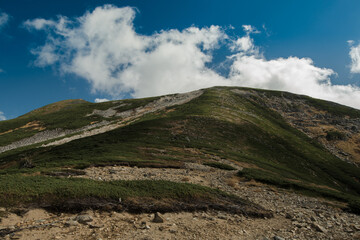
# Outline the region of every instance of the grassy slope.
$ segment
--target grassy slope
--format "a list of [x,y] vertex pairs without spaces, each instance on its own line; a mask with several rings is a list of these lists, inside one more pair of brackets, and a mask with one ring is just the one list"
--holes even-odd
[[[190,161],[199,160],[204,162],[208,161],[209,154],[232,160],[253,164],[256,168],[245,169],[240,175],[284,187],[291,188],[305,192],[348,201],[357,200],[360,195],[360,186],[359,181],[360,169],[344,162],[333,156],[321,146],[297,130],[291,127],[276,113],[266,108],[254,97],[248,97],[234,93],[227,88],[213,88],[205,91],[202,96],[184,105],[172,107],[176,111],[164,111],[159,114],[149,114],[134,124],[99,135],[77,140],[60,146],[26,150],[20,153],[15,151],[0,155],[0,165],[3,169],[0,173],[5,174],[21,172],[46,171],[69,166],[77,168],[82,168],[90,165],[107,164],[125,164],[136,165],[181,167],[184,161]],[[19,163],[25,156],[32,161],[36,167],[32,169],[18,169]],[[344,109],[337,105],[333,111],[340,112]],[[186,149],[197,149],[197,154]],[[280,94],[277,92],[268,92],[268,94]],[[320,101],[321,108],[325,103]],[[354,110],[355,115],[359,112]]]
[[[87,114],[91,114],[94,109],[103,110],[121,105],[122,106],[115,109],[119,112],[124,111],[146,105],[148,103],[158,98],[150,98],[127,100],[105,102],[103,103],[92,103],[81,100],[67,100],[51,104],[30,112],[15,119],[4,121],[0,121],[0,141],[0,146],[4,146],[21,139],[32,136],[40,131],[32,128],[20,128],[30,122],[36,121],[40,123],[40,126],[45,128],[47,130],[52,130],[57,128],[70,129],[77,129],[89,125],[93,122],[99,122],[103,120],[111,120],[113,119],[104,118],[98,115],[94,115],[86,117]],[[15,131],[4,134],[1,134],[6,132],[10,129]]]

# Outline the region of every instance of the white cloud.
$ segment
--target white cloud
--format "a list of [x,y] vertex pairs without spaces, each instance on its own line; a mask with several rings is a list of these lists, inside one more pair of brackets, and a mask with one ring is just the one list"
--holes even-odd
[[251,54],[250,53],[258,55],[259,51],[257,47],[255,47],[253,39],[250,36],[250,34],[256,34],[261,32],[257,30],[257,29],[250,25],[242,25],[243,29],[246,34],[246,35],[242,37],[238,37],[236,40],[231,40],[231,44],[229,46],[230,50],[234,52],[246,52],[247,54]]
[[3,112],[1,110],[0,112],[0,121],[6,120],[6,118]]
[[[2,27],[6,25],[10,18],[10,15],[9,15],[4,12],[0,11],[0,31]],[[5,72],[4,70],[0,68],[0,73],[4,73]],[[1,114],[0,116],[0,121],[1,119]]]
[[46,43],[45,45],[31,50],[31,53],[38,56],[38,57],[35,62],[36,65],[42,67],[56,63],[59,59],[60,59],[58,54],[56,52],[57,49],[53,43]]
[[238,54],[233,56],[234,60],[230,73],[229,78],[233,81],[234,85],[268,89],[281,90],[308,95],[319,98],[325,99],[360,108],[360,89],[356,87],[348,85],[332,85],[330,81],[330,76],[335,74],[333,70],[325,68],[319,68],[314,65],[312,60],[308,58],[300,58],[294,57],[284,58],[280,58],[272,60],[267,60],[263,57],[259,57],[254,55],[246,55]]
[[109,99],[103,98],[97,98],[93,101],[95,101],[95,103],[99,103],[111,101]]
[[354,44],[354,41],[350,40],[348,42],[350,46],[350,50],[349,54],[351,59],[350,70],[351,73],[360,73],[360,44],[356,46],[352,45]]
[[350,46],[354,44],[354,40],[348,40],[347,42]]
[[256,33],[262,33],[259,31],[254,27],[250,25],[242,25],[243,29],[247,34]]
[[1,12],[0,10],[0,29],[9,21],[10,17],[9,15],[4,12]]
[[[162,31],[149,36],[137,34],[133,27],[133,20],[136,12],[130,7],[120,8],[109,5],[97,8],[72,21],[62,17],[53,25],[43,25],[42,29],[51,30],[44,45],[37,48],[31,52],[37,56],[36,64],[40,66],[50,65],[55,63],[59,64],[62,72],[75,74],[88,80],[94,92],[105,92],[117,97],[131,91],[135,97],[150,96],[169,93],[190,91],[195,88],[208,87],[218,84],[225,85],[226,80],[205,66],[211,59],[211,50],[215,50],[220,41],[228,36],[218,27],[214,26],[200,29],[195,27],[190,27],[181,31],[175,30]],[[25,21],[27,26],[36,29],[38,25],[39,19]]]
[[41,30],[47,27],[55,26],[56,24],[57,23],[51,20],[48,20],[37,18],[38,19],[28,20],[24,22],[24,26],[29,29]]
[[[195,27],[190,27],[180,31],[175,29],[165,30],[149,35],[143,35],[136,33],[133,24],[135,12],[131,7],[120,8],[110,5],[105,5],[74,19],[69,19],[60,15],[57,21],[41,19],[29,20],[24,23],[30,29],[45,30],[48,34],[45,44],[33,50],[32,53],[37,56],[36,64],[39,66],[54,65],[58,66],[61,72],[74,74],[85,79],[91,84],[93,92],[102,92],[117,98],[129,93],[136,97],[152,96],[186,91],[218,85],[254,87],[289,91],[334,101],[355,107],[360,108],[360,93],[359,88],[348,85],[332,85],[329,78],[336,73],[330,69],[316,67],[311,59],[292,57],[267,60],[255,45],[249,34],[260,32],[250,25],[244,25],[245,36],[234,39],[228,36],[224,30],[218,26],[213,26],[201,28]],[[222,46],[227,46],[234,54],[226,59],[230,63],[228,76],[221,75],[207,66],[212,63],[212,53]]]
[[241,37],[239,37],[235,42],[234,40],[230,46],[230,48],[234,53],[235,51],[237,52],[241,51],[246,52],[253,52],[257,51],[253,43],[253,39],[248,35],[247,36]]

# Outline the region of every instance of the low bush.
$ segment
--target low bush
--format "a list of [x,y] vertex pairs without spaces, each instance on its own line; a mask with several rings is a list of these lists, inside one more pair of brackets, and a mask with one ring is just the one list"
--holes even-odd
[[327,132],[326,138],[328,141],[337,140],[346,140],[346,134],[335,130],[332,130]]

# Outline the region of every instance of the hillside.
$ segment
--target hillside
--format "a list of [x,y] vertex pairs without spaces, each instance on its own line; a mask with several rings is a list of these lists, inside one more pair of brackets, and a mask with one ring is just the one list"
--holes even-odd
[[[69,100],[49,105],[12,120],[0,122],[0,205],[8,207],[31,205],[61,211],[83,210],[89,208],[103,209],[105,202],[110,203],[112,210],[124,210],[136,212],[162,212],[199,210],[210,209],[256,217],[277,217],[277,212],[257,194],[253,204],[237,190],[250,191],[249,182],[262,189],[277,187],[307,196],[324,198],[331,202],[331,206],[359,214],[360,208],[360,111],[330,102],[284,92],[231,87],[215,87],[184,94],[178,94],[151,98],[122,100],[103,103],[91,103],[81,100]],[[145,197],[152,204],[144,205],[139,202]],[[116,200],[120,197],[126,200],[119,204]],[[222,179],[223,183],[216,184],[217,179]],[[198,171],[197,175],[191,175],[192,171]],[[206,173],[201,182],[202,171]],[[126,170],[131,173],[127,179]],[[323,232],[318,237],[327,235]],[[212,174],[218,178],[211,179]]]

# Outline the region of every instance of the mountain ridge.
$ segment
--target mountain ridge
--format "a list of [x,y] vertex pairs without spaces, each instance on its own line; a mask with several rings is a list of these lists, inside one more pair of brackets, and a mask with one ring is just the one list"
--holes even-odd
[[[350,232],[343,233],[342,224],[331,228],[318,221],[311,213],[320,209],[327,214],[326,221],[332,221],[340,211],[347,220],[356,224],[358,217],[350,213],[360,214],[360,171],[357,151],[359,147],[360,111],[342,105],[284,92],[234,87],[214,87],[183,94],[175,94],[143,99],[130,99],[99,103],[80,102],[64,108],[55,107],[56,111],[36,111],[29,115],[0,123],[0,205],[10,208],[35,206],[58,212],[76,211],[90,209],[134,212],[223,211],[230,216],[241,215],[249,217],[282,219],[284,223],[290,219],[297,230],[305,234],[301,239],[313,238],[326,239],[326,231],[350,239]],[[283,235],[295,237],[295,232],[290,233],[279,230]],[[307,218],[295,217],[290,214],[298,214]],[[3,150],[10,145],[14,148]]]
[[[360,192],[360,187],[356,182],[360,172],[358,168],[349,171],[351,165],[358,163],[358,155],[349,153],[337,154],[339,144],[355,138],[353,144],[358,147],[360,122],[357,116],[360,112],[347,107],[330,103],[331,108],[322,101],[283,92],[231,87],[214,87],[189,93],[142,99],[123,100],[97,104],[81,102],[68,109],[38,115],[39,119],[33,118],[43,127],[38,134],[48,133],[47,129],[57,132],[52,138],[44,138],[46,145],[41,141],[30,142],[23,152],[19,150],[24,155],[37,155],[37,160],[44,156],[43,162],[50,165],[48,158],[57,159],[59,153],[56,148],[74,149],[78,147],[87,156],[91,150],[81,142],[102,147],[101,141],[108,153],[115,152],[107,147],[107,142],[117,145],[121,148],[125,145],[129,145],[130,153],[127,149],[123,154],[136,157],[141,162],[149,157],[147,147],[149,143],[146,136],[139,132],[147,132],[155,137],[162,131],[165,136],[157,136],[161,140],[156,148],[178,147],[200,149],[205,147],[205,152],[228,159],[254,164],[262,170],[250,169],[244,171],[246,176],[266,176],[265,172],[270,171],[272,180],[277,179],[275,172],[283,174],[280,179],[286,178],[303,181],[308,185],[320,180],[316,185],[329,187],[335,189],[341,186],[332,182],[347,179],[346,184],[350,191]],[[51,125],[59,126],[60,122],[48,125],[40,120],[44,116],[51,120],[59,115],[67,117],[68,121],[60,120],[67,124],[75,117],[77,118],[70,128],[58,129]],[[185,155],[180,149],[174,156],[152,157],[150,161],[163,161],[165,165],[178,165],[182,161],[175,158]],[[6,152],[2,162],[7,162],[20,154],[14,147],[16,153]],[[324,174],[324,165],[327,177],[309,176],[306,169]],[[139,143],[130,144],[132,134],[135,139],[145,138],[144,145],[138,148]],[[88,159],[86,164],[101,164],[95,156],[99,155],[92,151],[94,156]],[[353,129],[344,127],[340,119],[346,119],[355,125]],[[329,127],[316,135],[314,130],[319,128],[316,124],[324,126],[324,120]],[[294,158],[305,165],[296,170],[288,164],[295,164]],[[324,116],[319,123],[313,124],[312,118],[315,114]],[[307,188],[290,180],[290,186],[302,189]],[[127,161],[111,157],[105,163]],[[64,158],[69,159],[79,159],[76,155],[68,153]],[[331,129],[336,137],[329,139],[329,133],[327,129]],[[334,167],[327,164],[327,159],[332,159]],[[354,182],[345,176],[352,172],[350,176],[354,177]],[[349,116],[344,117],[348,109],[351,109]],[[164,124],[160,131],[155,126]],[[13,133],[8,133],[0,136],[4,138]],[[56,162],[52,160],[53,166],[60,167]],[[11,160],[12,164],[18,165],[18,161]],[[290,121],[292,117],[302,122]],[[339,159],[347,160],[348,163],[342,163]],[[31,148],[34,143],[40,148]],[[117,135],[127,136],[127,140]],[[331,176],[336,173],[342,177]],[[81,128],[75,128],[76,123]],[[81,166],[85,163],[79,160]],[[325,111],[328,107],[332,111]],[[304,172],[299,174],[300,168]],[[321,190],[322,194],[329,194]],[[228,149],[226,154],[221,153]],[[202,141],[209,142],[205,145]],[[288,184],[286,179],[284,186]]]

